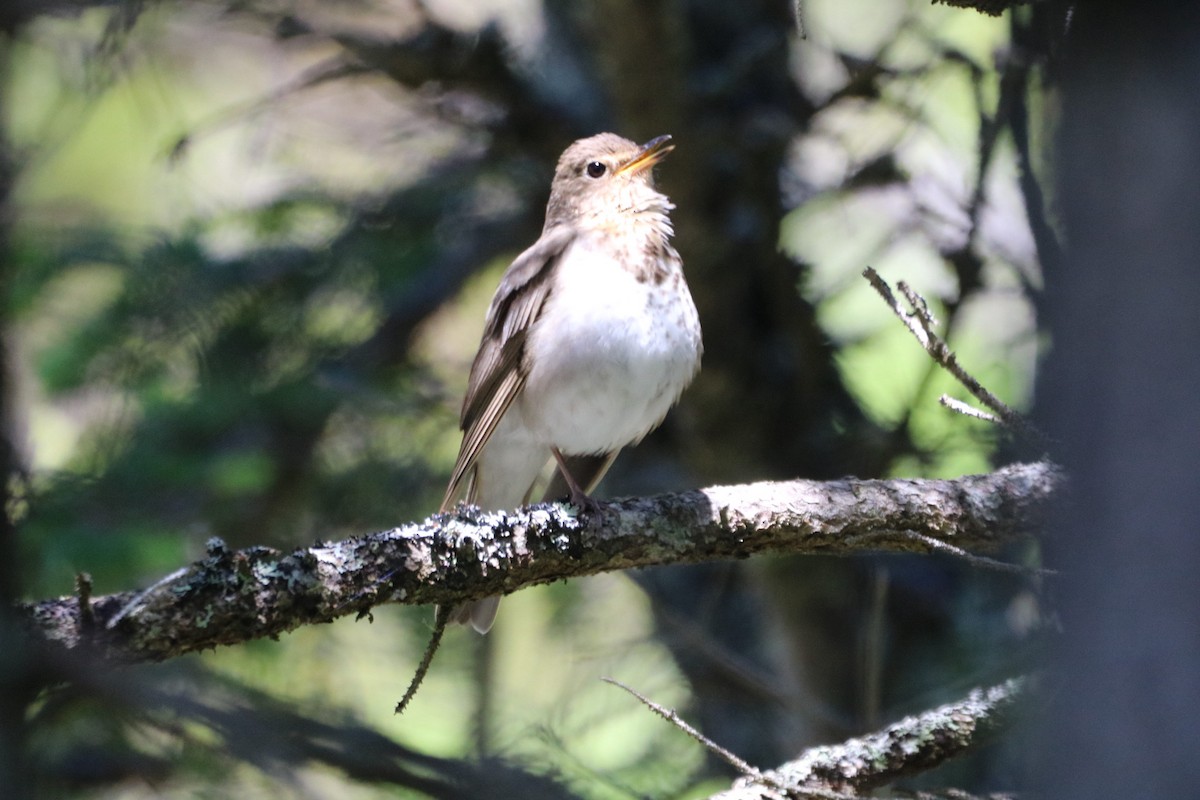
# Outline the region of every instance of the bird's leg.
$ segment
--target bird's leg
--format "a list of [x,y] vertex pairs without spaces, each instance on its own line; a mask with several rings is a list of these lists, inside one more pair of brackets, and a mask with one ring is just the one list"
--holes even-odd
[[599,503],[588,495],[578,484],[567,467],[566,460],[558,448],[554,447],[552,451],[560,472],[569,489],[569,499],[571,504],[588,513],[593,513],[599,510]]

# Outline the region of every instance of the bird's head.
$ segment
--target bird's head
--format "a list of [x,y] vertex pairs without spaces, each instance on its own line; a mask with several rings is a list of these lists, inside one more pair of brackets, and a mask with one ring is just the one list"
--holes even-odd
[[659,136],[641,145],[612,133],[602,133],[575,142],[563,153],[558,162],[546,214],[546,228],[563,222],[587,226],[605,226],[623,218],[635,219],[643,215],[665,219],[666,214],[674,205],[654,187],[652,167],[674,148],[670,136]]

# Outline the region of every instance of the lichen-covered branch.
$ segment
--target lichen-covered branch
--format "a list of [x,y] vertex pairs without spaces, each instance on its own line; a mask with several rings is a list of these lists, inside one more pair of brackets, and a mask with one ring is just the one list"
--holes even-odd
[[597,512],[582,518],[562,504],[542,504],[510,512],[482,513],[468,506],[399,528],[285,553],[260,546],[232,552],[219,540],[211,540],[207,557],[143,590],[89,598],[69,597],[24,604],[19,610],[33,636],[69,650],[83,649],[121,661],[160,660],[210,647],[278,635],[306,624],[325,622],[390,602],[415,604],[456,603],[562,579],[637,567],[746,557],[761,552],[844,554],[868,551],[927,552],[942,543],[959,552],[982,552],[1034,533],[1049,498],[1062,488],[1065,477],[1052,463],[1013,464],[990,474],[947,480],[906,479],[766,482],[603,503]]
[[791,797],[858,797],[907,776],[927,771],[977,745],[1008,724],[1019,699],[1029,688],[1029,678],[1015,678],[987,689],[975,689],[964,699],[906,718],[872,734],[834,745],[815,747],[804,752],[801,757],[776,769],[738,779],[730,790],[715,795],[709,800],[763,800],[779,798],[781,786]]

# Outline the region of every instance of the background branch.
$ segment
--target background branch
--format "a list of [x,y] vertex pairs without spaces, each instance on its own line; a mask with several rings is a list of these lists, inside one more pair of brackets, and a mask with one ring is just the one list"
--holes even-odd
[[987,689],[975,689],[964,699],[904,719],[870,735],[850,739],[840,744],[810,748],[794,761],[756,777],[744,777],[737,780],[732,789],[714,796],[709,800],[762,800],[779,797],[778,786],[785,786],[791,795],[802,797],[856,797],[908,775],[926,771],[966,751],[1010,723],[1018,700],[1029,690],[1029,678],[1015,678]]
[[[997,414],[997,421],[1040,442],[1046,438],[1019,413],[1006,404],[959,364],[957,356],[935,329],[937,324],[926,300],[902,280],[897,286],[911,307],[911,312],[904,311],[886,281],[872,267],[866,267],[863,275],[936,363],[944,369],[981,402]],[[987,419],[989,415],[974,409],[964,409],[962,403],[945,396],[940,400],[944,406],[976,418]]]

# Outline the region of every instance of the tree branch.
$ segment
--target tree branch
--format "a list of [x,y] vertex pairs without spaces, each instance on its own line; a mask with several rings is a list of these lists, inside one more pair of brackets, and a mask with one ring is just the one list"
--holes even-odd
[[1019,698],[1029,690],[1029,678],[1015,678],[987,689],[975,689],[964,699],[904,719],[875,733],[838,744],[811,748],[798,759],[755,777],[747,776],[738,779],[730,790],[712,796],[709,800],[762,800],[780,798],[779,786],[785,787],[788,797],[838,797],[853,798],[907,776],[927,771],[975,746],[1011,721]]
[[305,624],[325,622],[353,613],[365,615],[379,603],[452,604],[572,577],[646,566],[740,558],[763,552],[846,554],[868,551],[929,552],[943,544],[966,551],[987,551],[1033,533],[1049,499],[1064,486],[1064,476],[1055,465],[1042,462],[1009,466],[994,473],[949,480],[907,479],[767,482],[605,502],[595,514],[580,518],[562,504],[541,504],[511,512],[483,513],[468,506],[396,529],[284,553],[261,546],[232,552],[220,539],[210,540],[206,557],[145,590],[94,597],[82,605],[74,596],[25,604],[18,608],[28,630],[37,638],[69,650],[81,649],[121,661],[161,660],[202,649],[280,635]]
[[996,421],[1040,443],[1045,441],[1045,436],[1020,414],[1001,400],[958,363],[956,355],[943,338],[934,330],[937,324],[926,300],[903,281],[898,283],[898,288],[911,308],[911,312],[904,311],[886,281],[871,266],[863,270],[863,276],[881,296],[897,317],[901,320],[932,359],[981,402],[995,412],[995,416],[973,409],[945,395],[939,401],[946,407],[963,414],[988,421]]
[[684,733],[698,742],[711,752],[735,768],[743,775],[752,778],[761,783],[772,785],[775,789],[783,789],[782,785],[771,784],[760,771],[738,756],[709,739],[684,720],[673,710],[654,702],[644,695],[621,682],[609,677],[600,679],[617,687],[630,694],[654,712],[678,728]]

